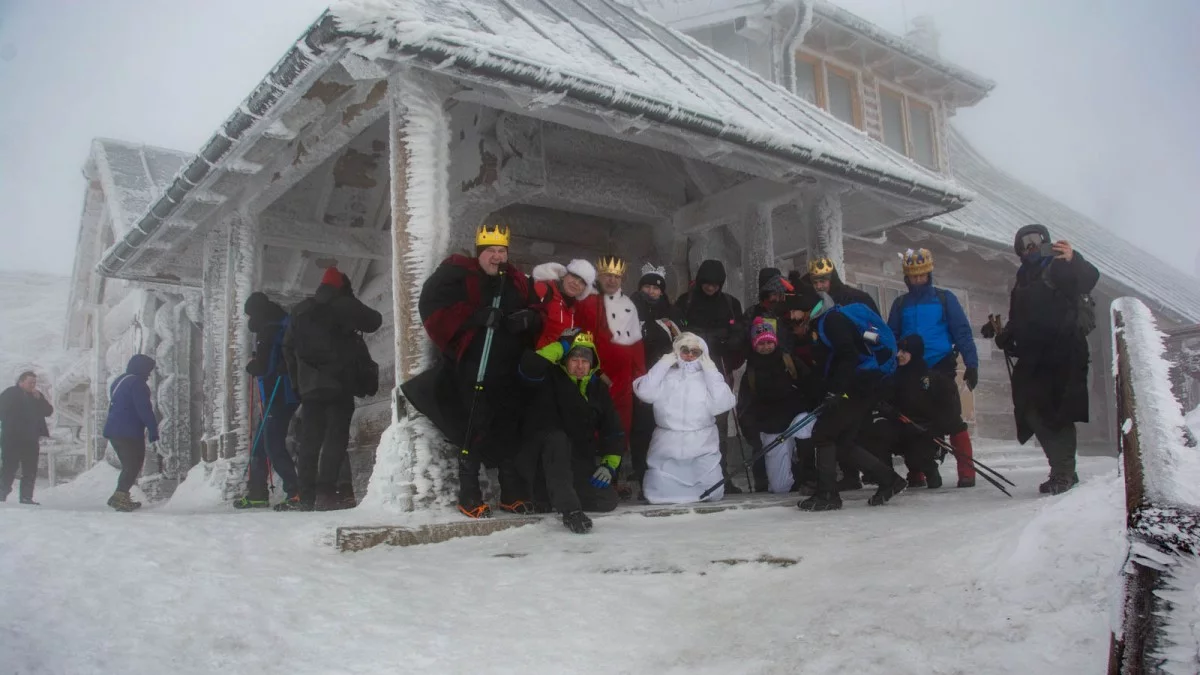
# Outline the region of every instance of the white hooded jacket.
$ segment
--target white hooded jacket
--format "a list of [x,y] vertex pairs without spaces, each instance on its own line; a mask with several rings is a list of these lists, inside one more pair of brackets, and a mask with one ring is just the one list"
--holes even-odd
[[[634,394],[641,400],[653,405],[656,424],[647,457],[647,471],[642,485],[645,498],[652,503],[684,503],[698,501],[701,493],[722,478],[718,430],[715,417],[733,408],[736,403],[734,395],[711,359],[705,341],[691,333],[682,333],[673,341],[673,350],[633,383]],[[682,347],[698,347],[704,351],[700,358],[688,363],[679,358]],[[723,488],[708,496],[709,501],[723,498]]]

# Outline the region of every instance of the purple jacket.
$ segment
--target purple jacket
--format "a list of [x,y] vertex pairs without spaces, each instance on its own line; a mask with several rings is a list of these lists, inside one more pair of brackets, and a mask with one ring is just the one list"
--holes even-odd
[[104,438],[140,438],[148,431],[148,440],[152,443],[158,441],[158,422],[151,404],[151,393],[147,381],[156,364],[152,358],[138,353],[130,359],[125,373],[114,381],[109,389],[110,401],[107,419],[103,432]]

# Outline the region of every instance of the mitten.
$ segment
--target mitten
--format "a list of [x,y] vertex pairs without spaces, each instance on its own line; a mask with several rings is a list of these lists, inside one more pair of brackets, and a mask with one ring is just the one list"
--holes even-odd
[[973,391],[978,385],[978,368],[967,367],[965,370],[963,379],[969,390]]

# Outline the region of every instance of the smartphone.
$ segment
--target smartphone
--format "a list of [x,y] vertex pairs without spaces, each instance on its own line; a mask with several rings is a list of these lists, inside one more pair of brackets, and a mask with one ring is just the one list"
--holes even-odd
[[1052,242],[1043,242],[1039,247],[1039,254],[1044,257],[1055,257],[1058,253],[1054,250]]

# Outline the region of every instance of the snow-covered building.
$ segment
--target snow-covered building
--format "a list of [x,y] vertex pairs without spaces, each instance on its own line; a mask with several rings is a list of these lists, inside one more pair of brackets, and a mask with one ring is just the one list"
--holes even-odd
[[[827,3],[730,0],[566,0],[344,0],[320,17],[194,156],[102,141],[92,150],[68,337],[97,356],[77,389],[81,425],[103,413],[104,384],[135,350],[160,355],[158,402],[178,430],[160,444],[162,482],[177,480],[192,461],[242,463],[247,458],[254,404],[243,368],[251,342],[240,309],[249,292],[260,289],[287,306],[315,290],[323,265],[335,259],[363,300],[384,312],[386,326],[368,339],[381,371],[380,396],[360,401],[351,437],[357,484],[372,480],[366,499],[410,508],[449,502],[454,471],[429,425],[388,394],[429,364],[433,353],[415,311],[421,282],[446,254],[470,248],[473,231],[482,222],[504,222],[513,228],[512,260],[519,264],[613,254],[667,265],[673,292],[682,292],[701,259],[718,258],[730,263],[729,291],[749,298],[756,269],[773,263],[802,264],[809,254],[827,255],[885,303],[900,285],[896,250],[918,241],[938,254],[940,279],[960,291],[973,321],[1006,307],[1004,288],[1015,269],[1007,238],[1020,224],[1039,219],[1070,238],[1106,271],[1110,293],[1141,292],[1169,316],[1200,319],[1200,300],[1168,277],[1136,274],[1110,251],[1108,237],[1075,214],[1035,193],[985,164],[945,122],[956,108],[981,102],[993,84]],[[980,405],[974,414],[981,432],[1010,436],[1011,421],[1004,426]],[[1001,367],[993,359],[982,392],[998,401],[1005,396]]]

